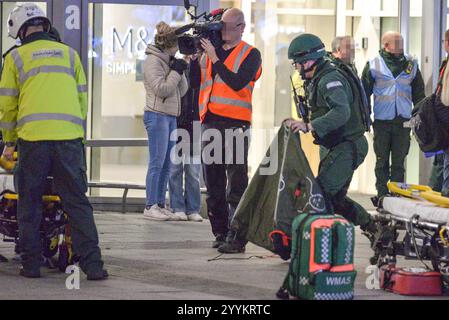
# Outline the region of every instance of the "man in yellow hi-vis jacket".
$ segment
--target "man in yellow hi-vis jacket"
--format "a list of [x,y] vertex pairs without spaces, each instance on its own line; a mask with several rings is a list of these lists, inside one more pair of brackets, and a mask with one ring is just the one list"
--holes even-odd
[[80,267],[86,273],[89,280],[104,280],[108,275],[104,269],[98,242],[98,235],[93,216],[92,208],[86,196],[87,184],[84,145],[84,125],[87,113],[87,88],[85,75],[78,55],[75,50],[61,43],[54,41],[48,33],[52,25],[41,9],[34,4],[30,3],[17,6],[12,10],[8,19],[8,34],[13,38],[20,38],[21,46],[11,51],[5,58],[0,85],[0,125],[3,130],[3,138],[6,146],[2,154],[11,159],[16,143],[18,148],[18,166],[16,174],[19,198],[18,207],[19,239],[22,257],[22,268],[20,274],[26,277],[40,277],[41,255],[41,247],[39,231],[42,214],[41,204],[47,176],[52,175],[55,189],[60,196],[65,210],[69,214],[74,250],[80,258]]

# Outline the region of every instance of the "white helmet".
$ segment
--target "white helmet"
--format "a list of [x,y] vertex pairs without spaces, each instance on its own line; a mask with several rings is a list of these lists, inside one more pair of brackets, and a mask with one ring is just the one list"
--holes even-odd
[[8,35],[16,40],[19,35],[20,28],[26,23],[33,19],[40,18],[44,20],[48,25],[48,30],[51,26],[51,24],[45,13],[34,3],[23,4],[19,5],[13,9],[9,15],[7,25],[8,23]]

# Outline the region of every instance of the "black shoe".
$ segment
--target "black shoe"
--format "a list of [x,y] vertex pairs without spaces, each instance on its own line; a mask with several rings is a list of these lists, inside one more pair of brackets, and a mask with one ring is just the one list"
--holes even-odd
[[19,274],[24,277],[29,278],[40,278],[41,276],[40,270],[39,269],[35,270],[27,270],[22,267],[20,270]]
[[244,253],[245,251],[245,245],[242,245],[235,241],[231,241],[233,242],[227,242],[221,245],[218,249],[219,252],[222,253],[234,254],[237,253]]
[[226,243],[226,237],[222,235],[218,235],[215,240],[212,244],[212,248],[218,248],[222,245]]
[[370,199],[374,207],[378,208],[379,206],[379,197],[377,196],[373,196],[375,197],[371,197]]
[[107,270],[102,269],[92,272],[88,272],[87,275],[87,280],[93,281],[97,281],[106,280],[109,276]]
[[381,248],[387,248],[394,239],[394,235],[390,227],[379,222],[372,221],[364,228],[362,228],[363,232],[361,233],[369,239],[371,247],[374,250]]

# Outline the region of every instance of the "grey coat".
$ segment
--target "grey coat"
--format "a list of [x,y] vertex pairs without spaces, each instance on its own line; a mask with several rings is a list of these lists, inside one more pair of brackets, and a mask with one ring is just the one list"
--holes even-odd
[[147,57],[143,64],[144,74],[144,85],[146,92],[146,102],[145,111],[151,111],[178,117],[181,109],[181,97],[185,95],[188,89],[188,83],[184,74],[181,76],[178,72],[171,70],[169,66],[170,56],[153,45],[149,45],[146,50]]

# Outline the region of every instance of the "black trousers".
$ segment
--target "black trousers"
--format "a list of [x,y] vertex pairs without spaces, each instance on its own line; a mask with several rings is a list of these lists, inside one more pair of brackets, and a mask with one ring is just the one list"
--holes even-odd
[[86,195],[87,189],[87,182],[84,147],[81,139],[74,140],[29,142],[22,140],[18,140],[18,167],[16,174],[19,195],[18,206],[19,238],[23,268],[34,270],[40,267],[42,250],[39,231],[42,217],[42,196],[46,190],[47,176],[53,176],[53,184],[55,191],[61,198],[62,204],[69,217],[74,251],[80,258],[80,267],[85,273],[97,271],[103,267],[100,249],[98,245],[98,234],[94,220],[92,207]]
[[[402,122],[397,122],[378,120],[373,122],[374,133],[374,142],[373,144],[376,157],[375,173],[376,177],[376,187],[379,198],[388,194],[387,184],[389,181],[400,182],[405,182],[405,160],[409,152],[410,146],[410,128],[404,128]],[[390,155],[391,157],[391,165],[390,162]]]
[[250,141],[250,125],[233,126],[226,122],[215,122],[202,124],[202,149],[203,175],[207,189],[207,199],[206,199],[208,214],[212,228],[212,231],[215,236],[225,236],[228,234],[230,222],[240,200],[248,185],[248,152]]

